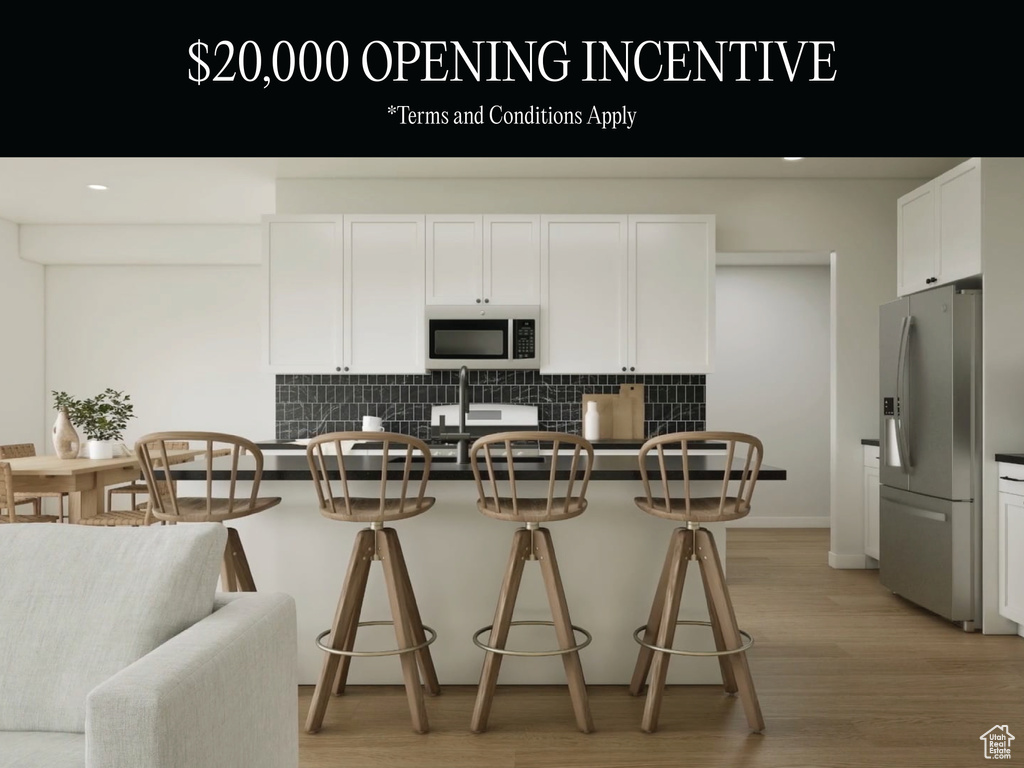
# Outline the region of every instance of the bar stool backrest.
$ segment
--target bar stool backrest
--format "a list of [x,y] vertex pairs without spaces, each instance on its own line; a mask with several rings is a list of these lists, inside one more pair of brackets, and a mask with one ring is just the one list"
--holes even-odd
[[[367,522],[401,519],[421,513],[433,505],[434,499],[425,496],[432,460],[430,448],[420,439],[400,433],[351,431],[324,434],[312,439],[307,446],[307,457],[314,482],[322,514],[331,519]],[[381,469],[379,481],[379,495],[374,497],[355,496],[350,492],[348,472],[344,459],[344,443],[382,442]],[[398,469],[398,461],[392,461],[392,453],[404,456],[401,480],[393,481],[400,486],[398,496],[388,496],[388,469]],[[423,468],[420,480],[410,482],[414,464]]]
[[[168,431],[144,435],[135,443],[135,452],[149,491],[149,512],[155,519],[172,522],[220,522],[248,515],[279,503],[280,499],[262,499],[258,497],[264,462],[263,453],[256,444],[246,438],[231,434],[205,431]],[[205,473],[205,495],[197,497],[179,497],[177,483],[170,473],[162,470],[168,464],[168,453],[180,448],[182,442],[189,448],[205,451],[205,455],[198,458],[203,462]],[[255,462],[253,479],[247,494],[238,481],[239,459],[246,454],[251,454]],[[213,474],[215,470],[214,459],[222,457],[228,461],[216,464],[216,470],[230,470],[227,496],[214,495]]]
[[[541,522],[570,518],[581,514],[587,507],[586,495],[594,457],[594,449],[591,443],[580,436],[567,433],[538,431],[514,431],[491,434],[477,439],[469,450],[470,462],[478,490],[478,508],[483,514],[500,519],[522,522]],[[524,497],[517,486],[515,446],[530,443],[542,451],[550,449],[551,453],[546,495],[542,497]],[[562,460],[571,451],[567,479],[559,481],[557,477],[558,470],[566,465]],[[495,446],[504,449],[504,456],[495,457],[492,450]],[[486,486],[482,476],[480,467],[481,459],[487,472]],[[499,479],[499,473],[507,469],[507,479]],[[532,465],[519,459],[519,468]]]
[[5,462],[0,462],[0,510],[9,517],[10,522],[16,522],[15,503],[12,472],[9,464]]
[[[638,454],[639,465],[646,498],[646,512],[674,519],[708,522],[736,519],[747,515],[763,456],[763,446],[758,438],[745,433],[722,431],[702,431],[698,432],[679,432],[653,437],[644,443]],[[727,448],[723,452],[726,467],[730,467],[731,471],[724,473],[719,494],[715,497],[694,497],[691,492],[692,459],[705,459],[704,455],[691,457],[690,451],[703,447],[695,444],[703,441],[724,442]],[[652,450],[657,455],[657,468],[654,492],[648,474],[647,456]],[[668,475],[675,467],[682,465],[682,480],[669,480]],[[680,450],[681,456],[666,455],[666,450]],[[745,455],[737,458],[737,445]]]

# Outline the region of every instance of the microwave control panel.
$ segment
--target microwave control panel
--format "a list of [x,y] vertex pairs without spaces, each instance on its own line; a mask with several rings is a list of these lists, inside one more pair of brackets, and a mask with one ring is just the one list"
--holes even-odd
[[536,357],[536,324],[534,319],[513,319],[513,340],[512,359],[532,359]]

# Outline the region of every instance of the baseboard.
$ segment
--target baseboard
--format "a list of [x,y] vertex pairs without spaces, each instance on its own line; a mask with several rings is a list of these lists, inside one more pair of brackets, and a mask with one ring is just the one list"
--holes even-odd
[[828,555],[828,562],[829,566],[835,569],[868,569],[877,568],[877,561],[865,554],[840,554],[830,551]]
[[830,520],[829,516],[817,516],[813,517],[807,516],[760,516],[756,517],[749,516],[725,523],[726,527],[761,528],[830,528]]

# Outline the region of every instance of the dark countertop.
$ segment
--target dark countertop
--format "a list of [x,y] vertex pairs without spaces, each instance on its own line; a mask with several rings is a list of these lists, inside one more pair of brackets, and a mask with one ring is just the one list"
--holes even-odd
[[[638,449],[647,441],[643,440],[621,439],[607,439],[605,440],[592,441],[595,451],[606,450],[623,450]],[[256,445],[262,450],[288,450],[305,451],[306,445],[297,443],[293,440],[273,440],[256,441]],[[707,450],[725,450],[726,444],[719,442],[704,441],[691,444],[696,448]],[[361,443],[359,449],[377,449],[381,448],[381,443]]]
[[[596,456],[591,474],[591,480],[627,480],[640,482],[642,478],[636,456]],[[312,481],[306,456],[270,456],[265,458],[263,481],[287,480]],[[349,480],[379,480],[381,476],[381,456],[347,456],[344,461]],[[722,480],[724,473],[725,457],[698,455],[689,458],[691,480]],[[470,465],[448,461],[436,460],[431,463],[430,480],[475,480]],[[537,461],[516,460],[515,475],[517,480],[549,480],[552,462],[549,456]],[[171,471],[174,479],[185,480],[206,480],[205,468],[188,469],[184,468]],[[786,480],[786,470],[762,464],[758,480]],[[572,456],[563,456],[557,458],[556,475],[557,479],[568,479]],[[242,458],[237,475],[239,480],[253,480],[252,458]],[[392,460],[387,475],[388,479],[402,480],[404,456],[397,461]],[[681,465],[678,461],[667,462],[669,479],[682,479]],[[222,463],[223,469],[214,469],[213,480],[230,480],[230,472],[226,464]],[[649,457],[647,464],[651,477],[656,477],[657,457]],[[420,462],[414,462],[409,478],[418,480],[421,475]],[[496,473],[499,479],[508,479],[507,467],[496,463]],[[738,479],[743,461],[736,460],[730,477]],[[481,466],[482,474],[486,475],[485,468]],[[335,470],[331,477],[338,477]]]
[[995,456],[996,461],[999,462],[1010,463],[1024,465],[1024,454],[1009,454],[997,453]]
[[879,447],[879,440],[876,438],[865,438],[861,440],[861,445],[874,446]]

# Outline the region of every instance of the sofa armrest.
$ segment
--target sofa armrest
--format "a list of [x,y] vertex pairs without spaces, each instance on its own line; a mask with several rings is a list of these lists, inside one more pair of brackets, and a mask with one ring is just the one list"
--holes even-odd
[[296,614],[294,598],[283,594],[245,593],[237,598],[218,595],[214,612],[93,689],[86,699],[86,768],[294,768],[298,765],[298,708]]

